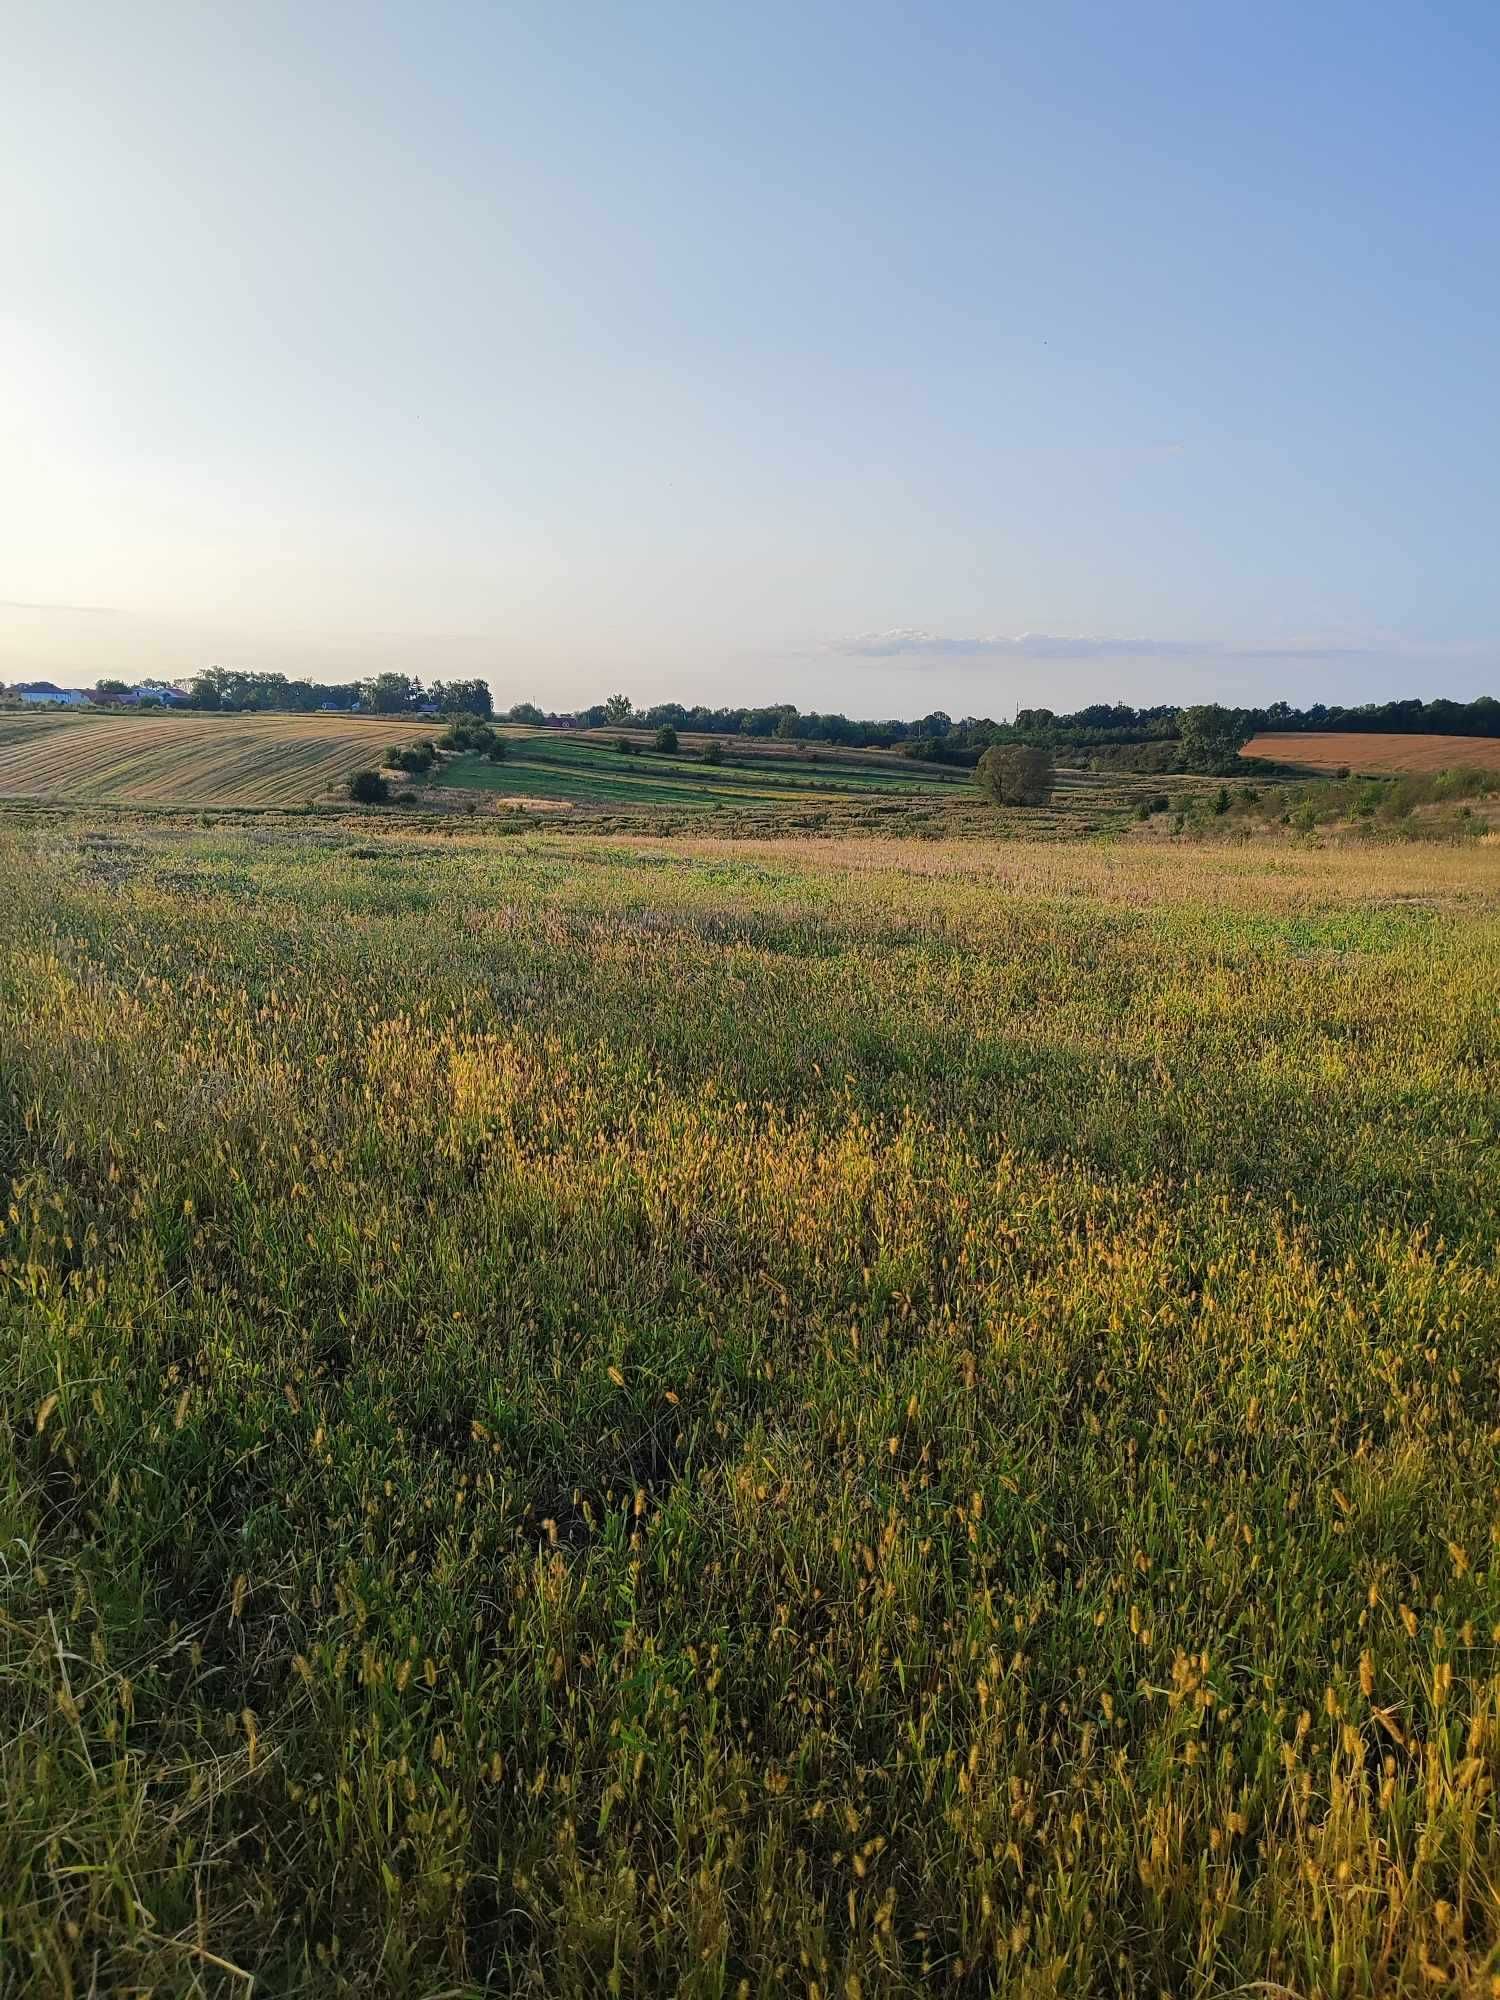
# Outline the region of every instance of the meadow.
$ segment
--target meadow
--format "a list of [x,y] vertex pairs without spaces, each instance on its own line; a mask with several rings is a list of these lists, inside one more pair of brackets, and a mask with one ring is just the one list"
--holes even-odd
[[0,1307],[6,1448],[0,1494],[0,1988],[17,1994],[738,1995],[1480,1995],[1500,1977],[1500,1571],[1497,1566],[1500,845],[1257,849],[1177,843],[658,839],[313,820],[205,827],[11,813],[0,824]]
[[15,712],[0,713],[0,799],[143,806],[298,807],[336,793],[354,768],[376,761],[389,742],[432,732],[431,719],[351,717],[347,715]]

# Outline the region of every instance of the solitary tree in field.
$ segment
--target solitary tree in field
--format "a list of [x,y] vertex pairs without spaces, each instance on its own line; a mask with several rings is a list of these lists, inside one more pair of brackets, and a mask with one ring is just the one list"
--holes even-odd
[[366,804],[385,803],[389,797],[388,783],[378,770],[362,769],[352,774],[348,782],[349,796],[354,802]]
[[679,743],[676,729],[669,724],[664,724],[655,733],[655,747],[658,752],[674,754],[678,751]]
[[1023,806],[1042,806],[1049,802],[1055,783],[1055,755],[1049,747],[1034,745],[992,745],[979,760],[975,776],[982,790],[998,805]]
[[713,739],[705,747],[703,753],[703,761],[707,764],[714,766],[722,765],[724,758],[724,751],[722,743],[717,739]]

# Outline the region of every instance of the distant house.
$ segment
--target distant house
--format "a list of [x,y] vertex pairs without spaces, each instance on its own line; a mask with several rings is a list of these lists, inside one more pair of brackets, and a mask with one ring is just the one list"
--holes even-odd
[[68,707],[79,707],[88,705],[88,697],[82,690],[61,688],[47,681],[17,685],[14,691],[21,701],[29,705],[54,705]]
[[167,684],[140,684],[129,691],[128,699],[136,703],[154,701],[164,706],[184,706],[187,698],[177,689]]

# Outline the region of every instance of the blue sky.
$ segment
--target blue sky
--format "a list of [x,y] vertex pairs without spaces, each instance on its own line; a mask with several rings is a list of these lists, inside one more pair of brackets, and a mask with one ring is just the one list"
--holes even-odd
[[119,0],[95,9],[15,9],[0,94],[0,295],[0,677],[187,670],[214,660],[347,679],[376,667],[488,674],[501,697],[783,700],[862,713],[979,712],[1107,698],[1351,699],[1500,689],[1500,13],[1492,6],[1180,4],[616,6],[538,4],[223,8]]

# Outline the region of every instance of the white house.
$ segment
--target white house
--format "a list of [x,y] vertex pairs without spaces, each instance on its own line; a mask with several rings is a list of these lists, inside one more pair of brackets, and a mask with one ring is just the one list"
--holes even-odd
[[80,689],[60,688],[49,682],[40,681],[27,684],[18,684],[14,691],[23,703],[30,705],[55,705],[69,707],[88,706],[88,696]]

